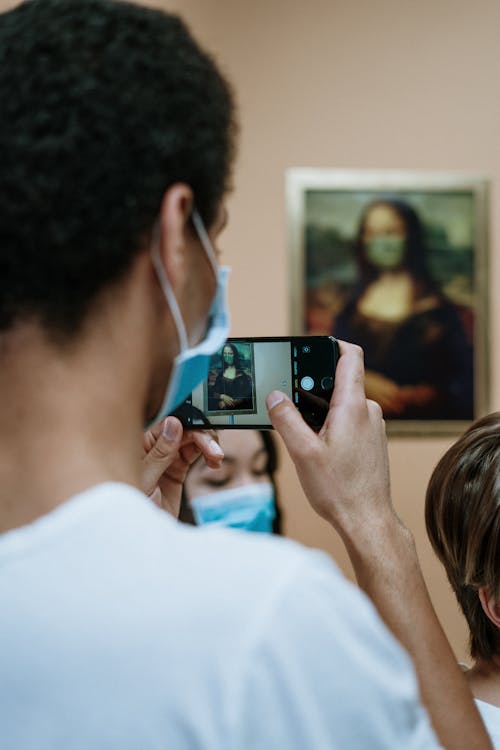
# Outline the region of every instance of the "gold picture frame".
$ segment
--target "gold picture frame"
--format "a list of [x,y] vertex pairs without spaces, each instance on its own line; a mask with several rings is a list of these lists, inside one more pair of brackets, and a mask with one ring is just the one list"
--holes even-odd
[[332,334],[364,345],[367,395],[382,403],[390,435],[440,435],[461,433],[471,421],[489,410],[489,366],[488,249],[489,183],[487,177],[470,173],[398,170],[357,170],[314,168],[292,168],[286,173],[291,335]]

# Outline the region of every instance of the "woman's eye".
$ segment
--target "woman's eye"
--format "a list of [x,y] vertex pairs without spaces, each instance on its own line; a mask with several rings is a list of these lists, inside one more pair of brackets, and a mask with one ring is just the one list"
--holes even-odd
[[205,485],[211,488],[219,488],[225,486],[228,482],[229,481],[226,477],[221,479],[210,479],[205,480]]
[[265,466],[261,468],[254,468],[252,472],[255,477],[260,477],[264,476],[268,474],[268,470],[266,466]]

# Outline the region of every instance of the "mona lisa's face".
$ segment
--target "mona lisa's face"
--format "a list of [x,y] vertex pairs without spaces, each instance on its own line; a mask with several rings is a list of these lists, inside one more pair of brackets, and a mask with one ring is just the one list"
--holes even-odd
[[224,364],[229,366],[234,364],[234,355],[233,351],[230,346],[225,346],[223,350],[223,358]]
[[407,231],[404,220],[394,208],[387,204],[376,204],[369,209],[365,218],[364,227],[362,238],[365,259],[381,272],[396,272],[404,267],[406,248]]
[[375,237],[382,236],[391,236],[406,239],[407,234],[405,224],[402,218],[393,207],[387,204],[379,204],[372,207],[368,212],[365,218],[363,236],[363,241],[366,242]]

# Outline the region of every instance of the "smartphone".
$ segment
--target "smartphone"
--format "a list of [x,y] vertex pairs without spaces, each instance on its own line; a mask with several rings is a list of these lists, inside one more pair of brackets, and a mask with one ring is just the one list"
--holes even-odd
[[205,429],[268,429],[272,429],[265,402],[267,395],[274,390],[280,390],[287,394],[310,427],[317,431],[323,424],[327,414],[334,384],[335,371],[339,355],[338,342],[331,336],[289,337],[229,338],[221,348],[211,359],[207,379],[195,389],[184,403],[172,413],[188,428]]

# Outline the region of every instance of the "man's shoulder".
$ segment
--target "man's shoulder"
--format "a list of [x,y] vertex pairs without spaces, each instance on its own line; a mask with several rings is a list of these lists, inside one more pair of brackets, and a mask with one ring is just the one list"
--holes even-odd
[[[104,508],[94,522],[95,533],[100,539],[107,524],[113,537],[114,555],[124,558],[121,565],[138,570],[146,577],[160,573],[160,579],[165,576],[165,587],[182,591],[185,598],[191,594],[216,608],[216,603],[231,602],[230,609],[236,616],[239,608],[255,611],[261,608],[279,609],[279,600],[284,597],[299,598],[305,603],[315,590],[326,591],[338,604],[339,611],[366,597],[343,576],[331,558],[324,552],[307,548],[295,541],[281,537],[213,526],[195,527],[178,522],[138,493],[132,497],[126,488],[125,492],[116,492],[113,503],[102,503],[108,507],[107,514]],[[171,575],[171,570],[175,570],[175,581]]]
[[[49,596],[52,589],[65,592],[75,600],[75,606],[85,605],[84,591],[90,605],[98,597],[100,611],[118,607],[126,619],[130,601],[144,613],[177,622],[179,628],[187,628],[189,613],[195,614],[197,625],[233,633],[253,627],[264,633],[269,629],[288,627],[292,618],[298,641],[307,632],[313,634],[320,620],[329,620],[329,630],[339,629],[378,632],[383,628],[371,605],[363,594],[344,578],[330,558],[324,553],[306,548],[296,542],[274,536],[222,528],[188,526],[177,521],[156,506],[138,490],[126,485],[110,483],[94,487],[70,499],[54,511],[16,534],[9,549],[9,540],[0,540],[0,560],[16,562],[16,575],[3,583],[14,593],[33,582],[34,571],[51,570],[43,580]],[[80,581],[80,589],[74,590],[74,580]]]
[[[297,542],[277,536],[211,526],[195,527],[181,523],[159,508],[139,490],[126,484],[110,482],[90,488],[66,501],[53,511],[19,532],[35,547],[46,547],[46,552],[57,555],[59,546],[66,548],[70,545],[74,558],[81,552],[87,558],[89,544],[93,550],[93,559],[108,558],[120,562],[120,571],[133,566],[137,573],[150,574],[149,566],[163,574],[175,568],[177,579],[185,579],[185,583],[211,580],[213,585],[232,585],[236,580],[240,582],[239,590],[251,587],[251,580],[262,589],[292,580],[301,572],[301,579],[310,570],[327,570],[326,574],[335,578],[339,586],[349,585],[326,554],[306,548]],[[166,583],[172,578],[165,575]],[[50,545],[44,543],[50,538]]]
[[127,582],[145,590],[162,592],[165,597],[190,598],[223,607],[226,602],[228,610],[236,614],[246,609],[255,611],[269,602],[276,609],[281,596],[297,597],[306,602],[317,590],[325,591],[337,601],[339,611],[364,598],[341,574],[327,554],[306,548],[296,542],[274,536],[222,528],[188,526],[179,522],[157,507],[137,489],[121,483],[105,483],[86,490],[62,503],[58,508],[29,525],[0,537],[0,560],[7,565],[15,561],[18,574],[30,577],[32,569],[56,568],[60,581],[69,577],[85,579],[98,578],[101,586],[117,584],[124,590]]

